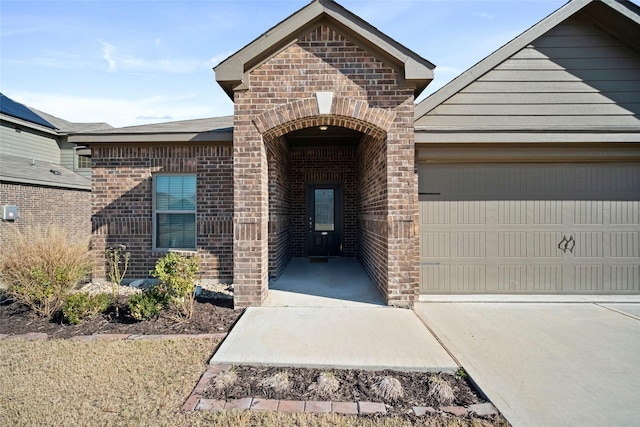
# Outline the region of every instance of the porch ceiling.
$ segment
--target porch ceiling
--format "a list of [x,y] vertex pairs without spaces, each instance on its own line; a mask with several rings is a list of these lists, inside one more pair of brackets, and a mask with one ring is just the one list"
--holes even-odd
[[291,132],[285,135],[288,142],[293,145],[309,145],[317,143],[319,141],[335,144],[344,145],[357,145],[363,134],[358,131],[342,127],[332,126],[328,126],[326,130],[321,130],[318,126],[314,126]]

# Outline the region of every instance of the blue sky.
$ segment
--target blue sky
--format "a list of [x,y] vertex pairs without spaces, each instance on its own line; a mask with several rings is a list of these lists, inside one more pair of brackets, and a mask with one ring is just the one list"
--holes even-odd
[[[227,0],[173,1],[131,0],[93,1],[60,1],[0,0],[0,91],[17,101],[71,121],[80,122],[105,121],[117,127],[233,114],[233,103],[217,85],[212,67],[294,12],[308,4],[308,0],[269,1]],[[337,2],[436,65],[435,79],[421,98],[434,91],[483,58],[563,5],[565,0],[343,0]]]

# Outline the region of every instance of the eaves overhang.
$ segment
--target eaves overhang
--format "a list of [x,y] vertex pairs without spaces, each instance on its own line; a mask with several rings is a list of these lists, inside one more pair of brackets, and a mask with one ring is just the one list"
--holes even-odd
[[250,71],[295,42],[322,21],[326,21],[331,25],[342,31],[357,44],[403,72],[405,85],[413,87],[416,98],[433,79],[435,65],[397,42],[332,0],[314,0],[314,1],[275,26],[222,62],[214,68],[216,80],[232,100],[234,91],[249,88],[248,75]]
[[173,133],[169,132],[149,133],[120,133],[116,132],[110,133],[92,133],[70,134],[67,140],[71,143],[80,144],[111,143],[177,143],[198,142],[209,143],[213,142],[224,143],[233,141],[233,128],[227,128],[214,131],[204,132],[191,132]]

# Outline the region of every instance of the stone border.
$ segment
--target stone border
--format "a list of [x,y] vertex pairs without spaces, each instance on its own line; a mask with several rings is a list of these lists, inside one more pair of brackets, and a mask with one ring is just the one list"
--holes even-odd
[[[82,335],[78,335],[67,338],[58,338],[61,339],[67,339],[77,341],[115,340],[165,340],[188,339],[225,339],[228,333],[222,333],[200,334],[166,334],[152,335],[130,334],[104,334]],[[59,339],[44,333],[27,333],[16,335],[0,334],[0,340],[5,339],[5,340],[18,339],[30,340],[34,341],[36,340]]]
[[[224,364],[216,364],[208,367],[181,408],[182,411],[220,411],[245,410],[283,412],[326,413],[332,413],[344,415],[370,415],[374,414],[387,415],[386,404],[379,402],[367,402],[363,401],[353,402],[309,401],[276,400],[259,397],[249,397],[241,399],[225,400],[206,399],[202,397],[211,379],[219,373],[230,369],[232,365]],[[499,414],[493,403],[487,402],[466,407],[456,406],[449,406],[437,408],[429,407],[412,407],[413,414],[419,417],[432,415],[438,413],[446,413],[463,417],[473,413],[481,417]]]

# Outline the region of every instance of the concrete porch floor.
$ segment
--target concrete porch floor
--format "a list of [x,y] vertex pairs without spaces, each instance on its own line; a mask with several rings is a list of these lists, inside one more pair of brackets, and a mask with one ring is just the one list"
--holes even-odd
[[263,306],[248,308],[211,359],[211,363],[281,366],[299,366],[328,368],[389,369],[423,371],[454,371],[459,367],[412,310],[387,307],[382,297],[357,261],[353,259],[332,258],[326,263],[311,263],[309,259],[293,258],[279,279],[270,283],[269,295]]
[[307,258],[292,258],[279,278],[270,282],[268,296],[262,307],[361,307],[382,306],[386,305],[381,295],[358,261],[352,258],[329,258],[327,262],[315,263]]

